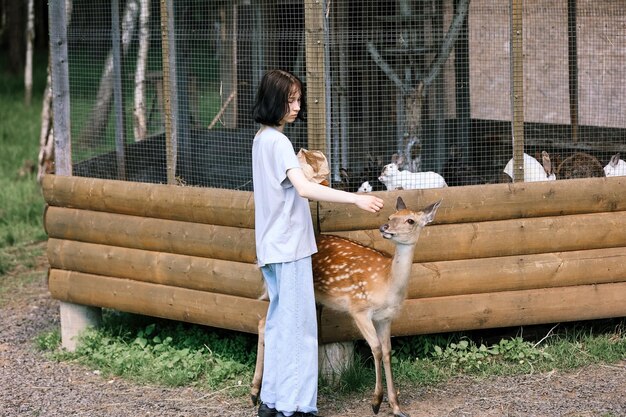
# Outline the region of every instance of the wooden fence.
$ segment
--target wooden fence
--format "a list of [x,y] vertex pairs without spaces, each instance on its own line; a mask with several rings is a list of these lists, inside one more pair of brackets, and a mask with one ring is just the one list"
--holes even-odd
[[[424,229],[416,250],[408,297],[391,330],[396,336],[626,316],[626,176],[536,183],[501,184],[377,193],[386,201],[385,209],[376,216],[343,204],[311,203],[314,222],[320,232],[346,236],[383,251],[393,252],[392,244],[381,238],[377,229],[391,212],[399,194],[410,208],[419,208],[443,197],[435,222]],[[253,199],[251,192],[126,182],[77,177],[47,175],[43,180],[43,193],[48,206],[44,218],[48,236],[49,288],[53,298],[76,304],[102,307],[247,332],[256,333],[259,318],[265,314],[267,303],[256,299],[262,292],[262,276],[255,264]],[[320,337],[323,342],[346,341],[362,337],[347,315],[324,309],[321,314]]]

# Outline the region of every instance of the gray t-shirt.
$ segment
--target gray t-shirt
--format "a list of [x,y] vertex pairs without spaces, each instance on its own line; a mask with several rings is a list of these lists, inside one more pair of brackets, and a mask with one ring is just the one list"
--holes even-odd
[[300,197],[287,176],[287,170],[300,167],[299,163],[291,142],[283,133],[271,127],[265,126],[255,136],[252,149],[253,180],[255,211],[255,230],[257,261],[260,266],[271,263],[291,262],[311,255],[317,251],[309,203],[306,198]]

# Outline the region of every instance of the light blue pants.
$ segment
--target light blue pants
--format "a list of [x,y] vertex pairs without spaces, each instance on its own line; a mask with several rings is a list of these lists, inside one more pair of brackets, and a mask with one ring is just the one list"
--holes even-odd
[[278,411],[317,413],[318,355],[317,322],[312,275],[311,256],[293,262],[270,264],[261,267],[266,284],[270,301],[266,321],[264,367],[261,394],[261,400],[266,403],[273,404]]

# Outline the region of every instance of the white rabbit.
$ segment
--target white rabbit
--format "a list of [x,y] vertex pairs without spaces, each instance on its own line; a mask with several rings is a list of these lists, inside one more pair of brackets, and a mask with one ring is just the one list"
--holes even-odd
[[384,166],[381,174],[378,179],[386,186],[387,190],[406,189],[438,188],[447,187],[445,180],[442,176],[433,171],[421,172],[400,171],[397,164],[393,162]]
[[366,193],[374,191],[373,190],[373,188],[369,181],[364,181],[360,186],[357,191],[358,192],[362,192]]
[[[551,181],[556,180],[556,176],[553,172],[549,156],[546,151],[542,151],[542,160],[543,164],[541,164],[533,157],[525,153],[523,154],[524,158],[524,182]],[[503,170],[512,180],[513,177],[513,159],[510,159]]]
[[620,153],[615,153],[617,154],[613,155],[610,161],[604,168],[604,170],[606,177],[617,176],[626,176],[626,162],[620,158]]

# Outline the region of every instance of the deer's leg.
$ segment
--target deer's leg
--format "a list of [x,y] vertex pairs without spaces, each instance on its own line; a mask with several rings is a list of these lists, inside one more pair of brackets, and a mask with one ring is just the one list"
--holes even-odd
[[382,353],[382,359],[387,387],[388,397],[389,404],[395,417],[408,417],[408,415],[403,413],[400,408],[396,389],[395,388],[393,380],[391,364],[391,348],[390,333],[391,321],[381,321],[383,322],[374,323],[376,330],[378,339],[381,341]]
[[374,393],[371,404],[374,414],[378,413],[383,398],[382,375],[381,363],[382,357],[382,352],[381,343],[378,338],[376,330],[373,323],[366,312],[351,313],[355,323],[370,347],[373,355],[375,367],[376,380]]
[[264,344],[265,322],[265,317],[260,319],[258,326],[258,334],[257,355],[255,369],[250,391],[250,398],[253,406],[258,404],[262,381],[264,361]]

